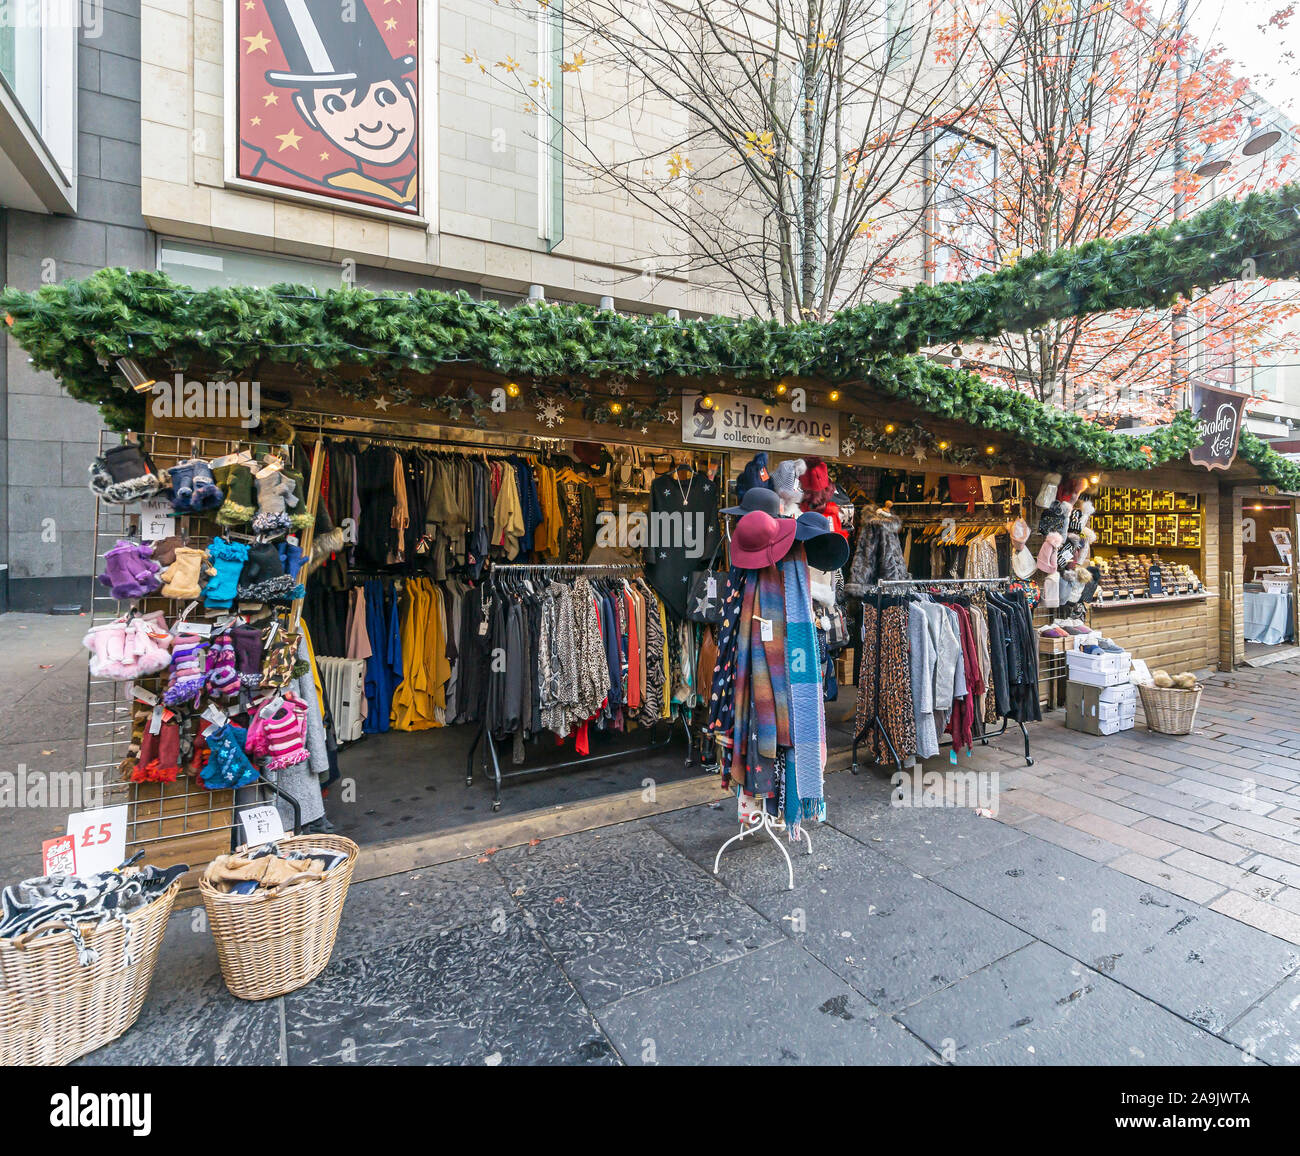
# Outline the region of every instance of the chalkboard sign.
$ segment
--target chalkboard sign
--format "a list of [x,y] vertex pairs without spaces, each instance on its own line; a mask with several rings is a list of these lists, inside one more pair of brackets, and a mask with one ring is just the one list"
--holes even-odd
[[1202,383],[1193,383],[1191,389],[1191,409],[1197,419],[1200,440],[1189,452],[1190,463],[1209,469],[1227,470],[1235,460],[1241,428],[1243,408],[1248,395],[1239,392],[1222,390]]
[[1148,593],[1152,596],[1161,595],[1165,593],[1163,581],[1162,567],[1154,564],[1148,567]]

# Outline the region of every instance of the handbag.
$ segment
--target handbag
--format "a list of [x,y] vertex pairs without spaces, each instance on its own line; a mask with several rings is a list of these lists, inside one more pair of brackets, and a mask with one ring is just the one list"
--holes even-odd
[[714,569],[723,539],[719,536],[718,542],[706,568],[695,572],[692,576],[688,587],[687,608],[687,619],[692,622],[706,624],[716,624],[722,618],[722,574]]

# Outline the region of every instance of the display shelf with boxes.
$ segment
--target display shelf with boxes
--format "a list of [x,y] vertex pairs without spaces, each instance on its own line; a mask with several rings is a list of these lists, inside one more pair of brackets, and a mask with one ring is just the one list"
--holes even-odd
[[1203,541],[1203,513],[1198,494],[1171,490],[1143,490],[1128,488],[1102,487],[1095,498],[1096,515],[1092,524],[1098,535],[1097,544],[1103,546],[1139,546],[1199,549]]

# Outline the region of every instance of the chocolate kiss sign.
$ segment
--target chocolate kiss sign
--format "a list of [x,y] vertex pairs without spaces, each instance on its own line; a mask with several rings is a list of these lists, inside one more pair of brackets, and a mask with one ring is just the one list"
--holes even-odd
[[1191,392],[1192,410],[1197,418],[1200,440],[1189,452],[1190,463],[1212,470],[1216,469],[1227,470],[1235,459],[1237,453],[1244,405],[1250,395],[1217,389],[1201,383],[1193,383]]

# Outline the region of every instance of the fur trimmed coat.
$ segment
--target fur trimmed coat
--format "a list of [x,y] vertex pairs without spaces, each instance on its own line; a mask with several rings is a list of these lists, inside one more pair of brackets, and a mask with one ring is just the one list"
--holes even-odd
[[844,590],[850,597],[863,598],[867,587],[883,580],[904,580],[909,577],[899,538],[901,523],[897,517],[881,510],[863,513],[855,548]]

